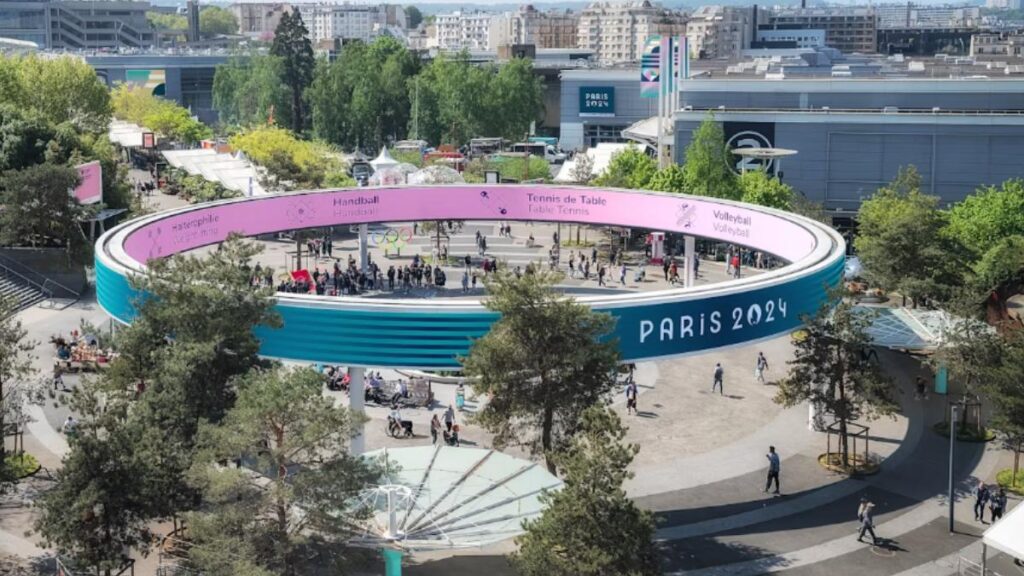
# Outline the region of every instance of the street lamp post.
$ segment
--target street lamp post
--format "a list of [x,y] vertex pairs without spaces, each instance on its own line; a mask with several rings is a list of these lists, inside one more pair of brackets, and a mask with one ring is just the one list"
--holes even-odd
[[954,464],[957,418],[957,404],[952,404],[951,409],[950,436],[949,449],[948,491],[949,509],[949,531],[952,535],[954,531],[954,507],[955,503],[954,484]]

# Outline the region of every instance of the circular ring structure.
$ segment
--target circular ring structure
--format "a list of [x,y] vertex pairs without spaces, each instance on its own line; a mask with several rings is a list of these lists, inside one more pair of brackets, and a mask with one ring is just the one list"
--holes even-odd
[[[111,229],[96,242],[96,288],[99,304],[117,321],[131,323],[138,294],[130,285],[129,276],[145,272],[145,262],[222,241],[232,232],[251,236],[298,229],[350,224],[445,220],[488,220],[539,221],[614,226],[680,233],[741,245],[777,256],[790,263],[767,273],[711,285],[624,294],[578,297],[576,301],[613,315],[623,360],[632,362],[684,355],[748,343],[792,331],[825,300],[827,289],[842,281],[846,245],[840,235],[821,223],[783,211],[712,198],[610,189],[536,185],[451,185],[443,186],[409,186],[299,192],[220,201],[151,214]],[[442,299],[423,301],[278,293],[275,306],[285,325],[279,329],[258,328],[262,354],[269,357],[356,366],[384,366],[433,369],[458,368],[458,357],[467,353],[473,339],[484,335],[497,317],[479,301]]]

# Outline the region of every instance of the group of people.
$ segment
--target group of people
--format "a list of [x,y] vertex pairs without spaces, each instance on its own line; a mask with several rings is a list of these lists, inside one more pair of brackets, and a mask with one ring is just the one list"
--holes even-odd
[[432,440],[432,444],[436,444],[440,437],[446,445],[457,447],[461,445],[459,437],[460,427],[456,422],[454,406],[449,405],[443,416],[443,426],[441,418],[435,413],[432,418],[430,427]]
[[322,236],[308,239],[306,243],[308,251],[317,258],[325,258],[329,259],[333,257],[333,237],[329,234],[325,234]]
[[983,481],[979,481],[978,485],[975,490],[975,501],[974,510],[975,520],[984,524],[984,522],[986,504],[990,511],[990,520],[993,524],[1000,519],[1006,510],[1007,504],[1007,497],[1005,489],[1000,487],[998,490],[991,488]]

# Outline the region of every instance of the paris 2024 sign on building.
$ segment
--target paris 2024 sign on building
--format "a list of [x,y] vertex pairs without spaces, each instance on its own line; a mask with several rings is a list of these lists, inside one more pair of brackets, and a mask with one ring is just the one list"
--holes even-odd
[[[445,220],[538,221],[607,225],[681,233],[735,244],[770,253],[788,262],[786,266],[752,277],[706,286],[577,298],[594,309],[607,312],[617,319],[615,334],[625,360],[636,361],[682,355],[754,341],[793,330],[824,301],[827,289],[841,280],[845,250],[842,238],[827,226],[789,213],[709,198],[616,190],[574,187],[461,185],[457,186],[414,186],[291,193],[211,203],[150,215],[115,228],[98,240],[96,254],[97,292],[100,304],[117,320],[131,322],[137,297],[127,280],[132,274],[144,273],[146,262],[222,241],[231,233],[253,236],[288,230],[365,223]],[[395,299],[278,294],[276,307],[284,322],[282,329],[259,329],[264,356],[350,365],[457,368],[457,358],[467,352],[473,338],[484,335],[497,316],[477,301],[438,299],[429,302]]]

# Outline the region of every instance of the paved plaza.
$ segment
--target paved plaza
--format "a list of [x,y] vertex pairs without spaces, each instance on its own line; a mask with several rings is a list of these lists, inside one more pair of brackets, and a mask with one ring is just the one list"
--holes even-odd
[[[635,375],[640,390],[638,415],[627,415],[621,392],[609,400],[629,427],[627,440],[641,445],[625,490],[643,507],[655,512],[660,553],[665,573],[707,576],[742,576],[759,574],[814,575],[946,576],[958,573],[959,557],[979,560],[981,524],[973,522],[968,492],[977,479],[993,482],[996,471],[1009,465],[1011,457],[994,444],[959,443],[955,471],[958,493],[956,533],[948,534],[945,497],[948,443],[930,428],[943,417],[948,397],[939,395],[917,400],[911,388],[914,378],[925,373],[918,359],[898,352],[880,351],[880,363],[898,381],[900,410],[895,417],[869,421],[871,450],[883,462],[879,474],[854,479],[827,472],[816,461],[825,450],[826,435],[809,429],[807,405],[786,409],[772,401],[793,351],[789,334],[751,344],[683,358],[638,364]],[[469,253],[476,263],[475,232],[488,237],[488,255],[506,261],[510,267],[546,260],[554,225],[514,223],[512,238],[499,238],[496,223],[470,223],[447,241],[453,259]],[[109,319],[88,297],[63,310],[43,304],[19,313],[32,339],[41,342],[35,363],[43,375],[52,367],[52,350],[46,343],[52,335],[66,334],[83,320],[110,329]],[[488,548],[413,555],[405,572],[414,575],[512,575],[503,555],[514,549],[508,542]],[[33,514],[29,506],[37,491],[47,486],[46,471],[3,499],[0,520],[0,554],[31,556],[47,552],[35,536],[24,534]],[[435,381],[433,406],[402,411],[414,424],[415,438],[400,440],[385,435],[386,407],[367,406],[366,448],[430,444],[429,421],[454,403],[455,384]],[[43,406],[34,407],[25,445],[49,471],[57,468],[68,446],[58,429],[69,411],[61,402],[67,392],[58,390]],[[637,245],[624,258],[630,270],[625,287],[616,284],[619,270],[613,268],[612,287],[597,287],[596,281],[566,278],[559,287],[569,294],[609,294],[669,288],[660,266],[648,266],[642,283],[634,280],[640,258]],[[472,414],[486,401],[471,392],[458,418],[465,446],[491,447],[492,437],[473,423]],[[874,546],[856,541],[856,507],[862,495],[877,503],[876,532],[882,541]],[[370,254],[382,268],[410,262],[414,254],[431,255],[431,239],[416,235],[396,256],[385,255],[383,246],[373,246]],[[443,289],[415,289],[402,298],[479,297],[483,288],[464,296],[459,281],[463,266],[445,266],[450,284]],[[262,263],[283,270],[293,263],[295,242],[266,238]],[[763,493],[767,446],[775,445],[782,459],[780,497]],[[336,230],[335,258],[358,257],[357,236],[349,230]],[[704,259],[698,285],[728,280],[724,264]],[[989,567],[1004,576],[1024,573],[1003,555],[990,555]],[[755,358],[762,351],[770,363],[764,384],[754,379]],[[724,394],[710,392],[715,363],[725,367]],[[597,228],[585,233],[607,261],[608,243]],[[140,560],[136,574],[155,573],[156,554]],[[324,391],[340,405],[348,404],[347,393]],[[380,370],[387,379],[409,377],[411,373]],[[84,376],[65,376],[68,389],[76,387]],[[163,208],[177,199],[156,196]],[[315,265],[326,269],[332,261],[322,258]],[[562,248],[562,267],[570,251],[580,249]],[[532,232],[536,245],[526,246]],[[563,225],[563,239],[571,237]]]

